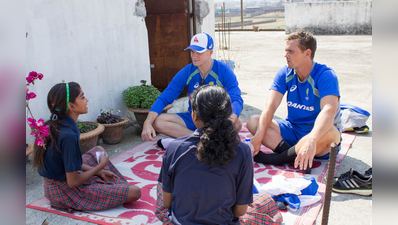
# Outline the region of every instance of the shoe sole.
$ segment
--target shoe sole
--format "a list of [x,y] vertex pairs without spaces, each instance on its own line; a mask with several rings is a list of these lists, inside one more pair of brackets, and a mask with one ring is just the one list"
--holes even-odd
[[356,195],[368,196],[372,195],[372,189],[364,189],[358,190],[360,189],[350,190],[341,190],[333,188],[331,189],[335,192],[342,193],[358,194]]
[[348,128],[348,129],[344,131],[346,132],[350,132],[354,131],[354,128]]
[[362,133],[366,133],[370,130],[367,128],[366,128],[362,130],[354,130],[355,133],[362,134]]

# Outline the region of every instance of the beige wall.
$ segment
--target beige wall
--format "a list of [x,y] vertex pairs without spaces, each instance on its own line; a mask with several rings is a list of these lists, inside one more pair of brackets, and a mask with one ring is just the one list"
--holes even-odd
[[288,34],[295,31],[297,29],[303,29],[308,30],[316,34],[372,34],[372,1],[357,1],[351,2],[328,2],[306,3],[285,3],[285,32]]

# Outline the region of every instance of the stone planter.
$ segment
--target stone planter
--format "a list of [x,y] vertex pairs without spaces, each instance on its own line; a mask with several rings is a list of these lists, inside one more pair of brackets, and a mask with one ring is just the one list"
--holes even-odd
[[[148,108],[138,108],[128,107],[128,110],[132,111],[134,113],[136,120],[140,126],[142,129],[143,127],[143,125],[146,119],[150,109]],[[167,113],[167,110],[173,107],[173,106],[174,105],[170,104],[163,109],[162,113]]]
[[78,122],[80,123],[84,123],[93,125],[97,125],[97,128],[91,131],[85,133],[81,133],[80,136],[80,146],[83,154],[89,150],[97,145],[98,137],[98,135],[102,133],[103,132],[105,128],[104,125],[100,124],[96,122],[88,121]]
[[121,118],[121,122],[110,124],[102,124],[105,128],[105,129],[101,135],[103,139],[104,143],[109,144],[116,144],[120,142],[122,138],[123,131],[124,125],[125,124],[129,122],[129,119],[125,118]]

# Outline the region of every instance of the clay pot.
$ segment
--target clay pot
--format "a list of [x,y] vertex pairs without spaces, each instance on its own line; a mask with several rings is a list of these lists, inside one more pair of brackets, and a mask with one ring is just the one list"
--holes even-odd
[[[143,125],[146,119],[150,109],[148,108],[138,108],[128,107],[128,110],[132,111],[134,113],[136,120],[140,126],[142,129],[143,127]],[[162,113],[167,113],[167,110],[173,107],[173,106],[174,105],[170,104],[163,109]]]
[[129,121],[129,119],[125,118],[121,118],[121,121],[117,123],[107,124],[102,124],[105,128],[105,129],[101,135],[103,139],[104,143],[109,144],[116,144],[120,142],[122,138],[124,124],[128,123]]
[[85,133],[81,133],[80,136],[80,146],[83,154],[89,150],[97,145],[98,137],[98,135],[102,133],[103,132],[105,128],[104,125],[100,124],[96,122],[90,121],[89,121],[78,122],[80,123],[84,123],[93,125],[96,124],[97,126],[97,128],[91,131]]

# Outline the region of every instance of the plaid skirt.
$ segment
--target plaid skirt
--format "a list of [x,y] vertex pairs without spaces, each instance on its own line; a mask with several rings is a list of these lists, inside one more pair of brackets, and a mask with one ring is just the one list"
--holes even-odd
[[[249,205],[246,214],[238,218],[241,225],[249,224],[254,225],[260,225],[267,224],[274,225],[281,224],[283,220],[282,216],[279,210],[271,196],[265,193],[259,194],[253,194],[253,203]],[[158,219],[167,225],[173,225],[173,223],[169,220],[167,211],[169,210],[163,207],[163,194],[162,185],[158,182],[157,189],[157,194],[156,209],[155,213]]]
[[[57,181],[52,179],[44,178],[44,195],[50,202],[52,207],[61,210],[70,212],[75,211],[84,211],[82,210],[92,211],[101,210],[114,207],[123,204],[127,198],[129,186],[130,186],[122,175],[110,161],[109,161],[108,165],[103,168],[116,174],[120,178],[115,178],[108,182],[106,182],[97,176],[92,177],[80,186],[73,188],[69,187],[66,181]],[[92,167],[97,166],[96,153],[97,151],[101,151],[99,148],[95,147],[83,154],[83,163]]]

